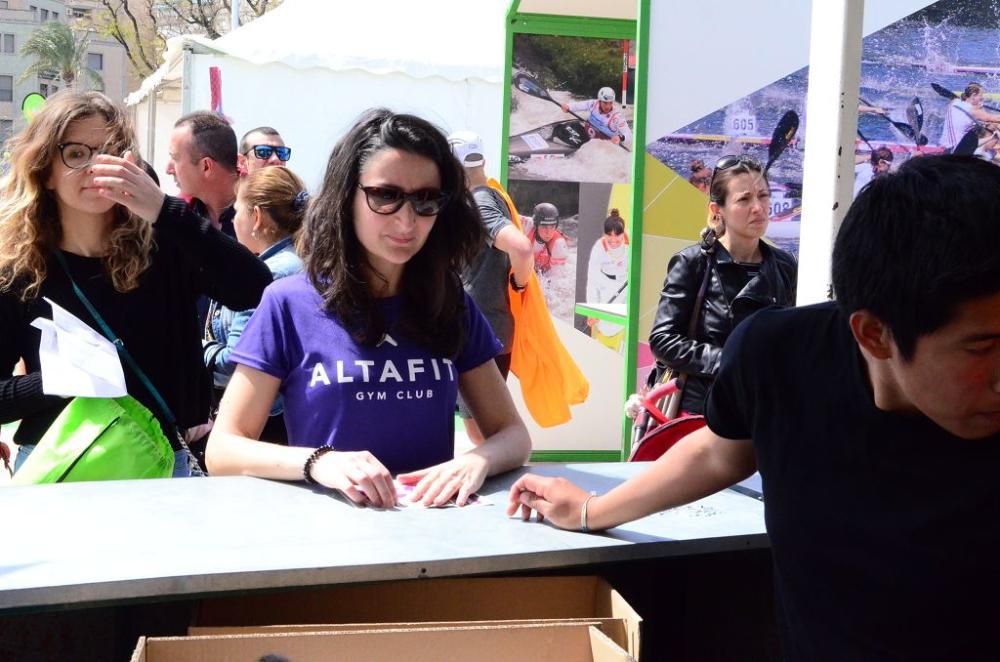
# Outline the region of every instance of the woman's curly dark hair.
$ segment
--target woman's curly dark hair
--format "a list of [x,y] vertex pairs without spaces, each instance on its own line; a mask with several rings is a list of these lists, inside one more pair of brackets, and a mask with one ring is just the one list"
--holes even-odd
[[378,308],[371,278],[377,277],[354,230],[353,205],[356,196],[365,194],[358,188],[360,173],[375,154],[384,149],[397,149],[430,159],[436,164],[446,200],[422,249],[406,263],[400,285],[401,314],[396,328],[410,339],[443,356],[456,357],[464,342],[464,295],[460,274],[485,244],[483,228],[476,205],[467,190],[464,170],[452,155],[445,136],[429,122],[413,115],[395,113],[383,108],[365,112],[349,132],[337,143],[330,156],[320,193],[311,200],[298,243],[308,277],[321,294],[327,311],[335,313],[359,344],[376,345],[389,329]]

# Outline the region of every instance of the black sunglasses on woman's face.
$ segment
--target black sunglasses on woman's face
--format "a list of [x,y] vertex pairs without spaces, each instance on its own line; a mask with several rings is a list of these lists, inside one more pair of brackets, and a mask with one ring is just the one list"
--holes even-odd
[[415,213],[420,216],[435,216],[441,211],[448,199],[448,195],[438,189],[422,189],[408,193],[395,187],[387,186],[364,186],[359,183],[358,188],[364,193],[368,206],[373,212],[383,215],[393,214],[400,210],[405,202],[409,201]]

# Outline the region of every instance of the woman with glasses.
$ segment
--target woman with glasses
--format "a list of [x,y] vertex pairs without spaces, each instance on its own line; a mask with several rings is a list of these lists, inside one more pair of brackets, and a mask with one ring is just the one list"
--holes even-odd
[[769,218],[769,184],[759,164],[746,156],[725,156],[717,162],[710,181],[707,226],[699,243],[682,250],[671,258],[649,340],[650,347],[657,361],[656,375],[658,379],[668,370],[683,376],[683,390],[679,408],[686,413],[702,414],[704,398],[719,368],[723,346],[737,324],[754,312],[765,307],[794,305],[797,279],[797,265],[792,255],[763,241]]
[[[237,239],[267,265],[275,281],[302,271],[303,266],[293,244],[294,235],[301,226],[307,204],[308,195],[300,178],[287,168],[262,168],[254,171],[239,180],[233,223]],[[204,349],[205,365],[212,374],[217,396],[221,397],[221,392],[227,385],[236,365],[231,359],[231,355],[247,323],[254,312],[253,308],[237,311],[213,301],[210,305],[205,332]],[[283,404],[280,396],[275,400],[261,436],[266,441],[287,444],[287,435],[282,415]]]
[[123,367],[128,392],[155,415],[176,452],[174,476],[189,475],[188,457],[176,439],[174,420],[179,433],[207,421],[212,391],[202,364],[196,302],[205,293],[236,309],[255,306],[271,277],[264,263],[189,210],[182,200],[165,195],[137,162],[134,133],[124,110],[100,93],[65,91],[53,96],[11,144],[12,161],[9,174],[0,185],[0,371],[7,376],[23,357],[27,374],[0,380],[0,422],[22,420],[14,438],[20,447],[16,465],[20,466],[69,400],[44,394],[39,352],[40,332],[30,323],[38,317],[52,318],[49,299],[101,333],[98,325],[73,288],[78,288],[117,335],[161,397],[168,411],[129,367]]
[[[446,138],[426,120],[381,109],[367,112],[335,147],[330,157],[321,190],[310,204],[299,241],[306,272],[276,281],[267,291],[231,357],[238,365],[227,389],[206,452],[212,473],[247,474],[283,480],[302,480],[338,490],[354,503],[388,509],[399,503],[393,476],[411,491],[408,499],[438,506],[453,498],[463,506],[488,476],[523,465],[531,444],[493,359],[502,348],[481,313],[463,289],[459,274],[481,245],[483,231],[460,164],[453,158]],[[454,457],[455,402],[459,389],[486,439],[480,446]],[[283,395],[289,447],[256,441],[278,392]]]

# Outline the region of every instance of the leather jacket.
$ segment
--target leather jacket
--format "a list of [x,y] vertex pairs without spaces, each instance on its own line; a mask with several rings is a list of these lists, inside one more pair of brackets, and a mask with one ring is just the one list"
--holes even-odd
[[[671,258],[649,340],[650,348],[657,361],[656,379],[668,368],[688,375],[681,402],[681,410],[702,414],[706,395],[720,365],[723,346],[737,324],[758,310],[771,306],[794,306],[797,282],[797,265],[792,255],[762,241],[760,247],[763,259],[758,275],[751,279],[731,302],[727,298],[723,284],[737,279],[740,267],[720,242],[715,242],[712,260],[699,243],[684,249]],[[709,262],[712,268],[694,338],[688,337],[690,322],[698,292]]]

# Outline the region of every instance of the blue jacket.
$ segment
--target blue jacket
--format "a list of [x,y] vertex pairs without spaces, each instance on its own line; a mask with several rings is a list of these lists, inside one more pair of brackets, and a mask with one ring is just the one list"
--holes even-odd
[[[213,377],[213,383],[216,389],[225,389],[237,365],[230,360],[231,354],[240,338],[245,327],[255,310],[254,308],[237,311],[219,305],[213,301],[210,308],[203,345],[204,360]],[[267,248],[259,257],[269,268],[275,281],[279,279],[303,271],[303,263],[294,250],[292,237],[287,237]],[[270,414],[272,416],[282,413],[283,409],[282,399],[280,395],[276,398]]]

